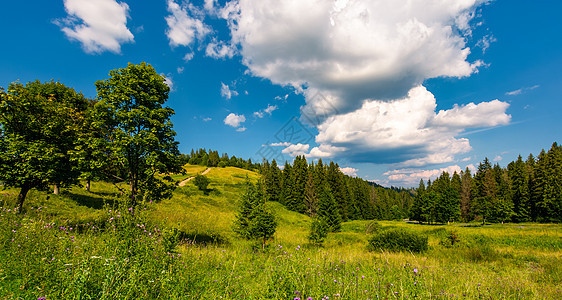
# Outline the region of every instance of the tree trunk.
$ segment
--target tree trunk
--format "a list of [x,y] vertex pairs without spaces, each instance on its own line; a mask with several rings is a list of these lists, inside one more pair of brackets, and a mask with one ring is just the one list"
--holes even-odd
[[87,179],[86,182],[86,191],[90,192],[90,179]]
[[16,209],[18,213],[20,213],[22,212],[23,204],[27,194],[28,193],[30,189],[28,186],[25,185],[21,187],[20,192],[18,195],[17,200],[17,204]]
[[54,187],[53,194],[58,195],[60,194],[60,189],[58,184],[55,184]]

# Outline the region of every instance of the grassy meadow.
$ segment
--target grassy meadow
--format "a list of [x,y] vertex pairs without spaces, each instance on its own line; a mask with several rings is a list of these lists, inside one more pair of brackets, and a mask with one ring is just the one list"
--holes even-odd
[[[200,191],[191,182],[176,189],[173,198],[156,203],[147,203],[136,209],[119,204],[120,192],[110,183],[94,182],[90,193],[79,187],[68,188],[59,196],[37,191],[30,192],[24,206],[26,214],[16,215],[12,209],[17,190],[10,189],[0,190],[0,299],[332,299],[562,299],[562,226],[558,224],[498,224],[479,227],[474,224],[422,225],[398,221],[355,221],[342,223],[342,232],[330,234],[322,247],[310,245],[307,239],[310,222],[309,217],[287,210],[277,202],[268,203],[279,223],[275,236],[264,251],[253,242],[239,239],[232,230],[237,204],[246,179],[256,180],[259,175],[249,171],[229,167],[212,169],[206,176],[212,181],[206,192]],[[427,236],[430,248],[423,253],[367,251],[368,238],[375,232],[392,228],[407,228]],[[186,174],[174,178],[181,180],[202,172],[206,167],[186,166]]]

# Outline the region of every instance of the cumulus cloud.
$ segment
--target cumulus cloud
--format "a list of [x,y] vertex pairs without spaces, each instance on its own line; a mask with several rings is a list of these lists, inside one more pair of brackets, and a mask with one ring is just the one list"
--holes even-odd
[[[465,153],[472,149],[467,138],[456,138],[465,128],[491,126],[506,124],[510,121],[510,116],[505,113],[508,104],[497,100],[475,104],[471,104],[435,113],[436,101],[433,95],[421,85],[409,91],[408,97],[390,102],[377,100],[366,101],[360,109],[350,113],[332,116],[317,127],[319,132],[316,138],[316,142],[322,145],[336,146],[338,150],[345,149],[345,156],[355,162],[394,163],[403,166],[419,166],[449,162],[453,161],[455,155]],[[332,151],[324,151],[332,153],[332,157],[338,155]],[[482,118],[479,114],[484,114],[487,118]]]
[[167,9],[170,15],[165,18],[168,28],[166,34],[172,47],[181,46],[191,46],[196,39],[200,40],[212,32],[211,28],[202,21],[203,16],[199,9],[188,3],[185,5],[181,6],[173,0],[167,0]]
[[[464,77],[476,72],[482,62],[466,60],[471,50],[466,46],[463,34],[468,34],[469,23],[474,17],[474,9],[484,1],[478,0],[452,1],[430,0],[409,1],[398,5],[392,0],[362,1],[324,1],[304,0],[282,1],[266,0],[262,1],[240,0],[230,2],[227,13],[222,14],[229,19],[233,43],[239,43],[243,61],[254,75],[270,79],[273,83],[318,91],[331,100],[333,106],[340,112],[348,112],[360,108],[364,99],[395,99],[405,96],[410,89],[422,83],[425,79],[445,76],[452,77]],[[315,106],[314,99],[309,97],[312,93],[307,93],[307,105]]]
[[225,124],[235,128],[238,128],[240,132],[245,130],[245,128],[241,130],[239,129],[240,125],[246,121],[246,119],[244,115],[237,115],[233,113],[230,113],[224,120],[224,122]]
[[483,102],[477,105],[473,103],[461,106],[455,105],[451,110],[440,110],[433,122],[434,124],[443,126],[463,128],[472,127],[490,127],[508,124],[510,120],[510,116],[504,113],[509,106],[508,103],[497,100],[494,100],[489,102]]
[[229,100],[233,97],[231,96],[237,96],[238,94],[238,92],[230,89],[229,85],[225,84],[221,82],[221,88],[220,92],[222,97],[223,97],[227,100]]
[[[290,154],[305,153],[310,156],[328,158],[347,158],[353,162],[392,163],[396,167],[410,167],[453,162],[456,156],[471,151],[469,139],[458,137],[468,128],[490,127],[508,124],[511,118],[506,112],[509,104],[498,100],[457,105],[450,109],[436,112],[436,98],[421,85],[427,79],[441,77],[464,78],[476,73],[485,62],[468,58],[471,51],[466,40],[479,40],[473,36],[474,20],[479,17],[475,10],[488,0],[445,1],[441,0],[415,0],[402,2],[398,5],[392,0],[319,1],[303,0],[273,1],[233,0],[226,4],[216,15],[227,19],[232,39],[227,45],[235,46],[250,74],[270,80],[274,84],[292,87],[305,98],[305,105],[301,109],[301,120],[317,128],[316,147],[291,145],[283,150]],[[495,39],[490,34],[480,39],[479,46],[485,51]]]
[[64,6],[67,13],[68,17],[64,19],[55,21],[69,39],[79,41],[82,45],[83,49],[88,53],[100,53],[106,51],[120,53],[122,43],[134,42],[134,37],[126,25],[128,16],[129,6],[125,3],[112,0],[64,0]]
[[340,171],[346,175],[351,176],[357,176],[357,173],[358,169],[355,169],[351,167],[347,167],[341,168],[340,166]]
[[306,155],[310,146],[307,144],[303,144],[299,143],[297,144],[292,144],[282,150],[282,153],[287,154],[294,157],[300,155]]

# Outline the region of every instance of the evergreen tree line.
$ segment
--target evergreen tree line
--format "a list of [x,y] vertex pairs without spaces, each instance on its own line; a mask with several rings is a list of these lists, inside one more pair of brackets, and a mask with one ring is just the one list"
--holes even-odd
[[235,167],[253,171],[259,170],[261,164],[252,162],[251,158],[247,160],[233,156],[229,157],[229,155],[225,153],[220,156],[219,155],[218,151],[214,151],[210,149],[208,150],[201,148],[196,151],[192,149],[190,154],[180,154],[180,159],[183,164],[187,164],[198,165],[210,167]]
[[399,191],[378,186],[362,179],[343,174],[337,164],[333,162],[325,165],[321,159],[316,163],[313,162],[309,164],[304,156],[297,156],[294,160],[292,165],[286,162],[283,168],[279,168],[275,159],[271,163],[265,160],[260,171],[263,176],[264,195],[267,201],[277,201],[284,205],[287,209],[319,218],[326,223],[330,231],[338,231],[342,221],[372,219],[398,219],[407,217],[413,201],[412,195],[406,190]]
[[498,164],[492,165],[487,157],[479,165],[473,177],[468,168],[459,174],[455,172],[452,176],[444,171],[433,183],[429,179],[426,185],[422,179],[417,189],[410,215],[410,219],[430,223],[445,223],[453,221],[462,221],[466,222],[476,220],[484,222],[562,222],[562,147],[555,142],[548,152],[543,149],[536,158],[531,154],[524,161],[520,154],[516,160],[511,162],[504,169]]

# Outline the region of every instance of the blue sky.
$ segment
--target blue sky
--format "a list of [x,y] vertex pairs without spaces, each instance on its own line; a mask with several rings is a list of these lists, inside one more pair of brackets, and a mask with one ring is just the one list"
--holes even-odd
[[536,154],[556,141],[561,143],[562,27],[558,14],[562,7],[559,1],[522,1],[438,0],[398,1],[391,0],[283,1],[264,0],[202,1],[161,0],[157,1],[68,0],[58,1],[10,1],[3,3],[4,16],[0,20],[3,44],[0,48],[0,86],[5,87],[12,81],[57,80],[92,98],[96,97],[94,81],[107,78],[110,70],[145,61],[167,77],[172,89],[167,104],[177,112],[173,119],[181,152],[188,153],[193,148],[211,148],[220,152],[260,161],[264,158],[291,161],[294,155],[305,154],[311,161],[320,158],[337,162],[344,172],[386,185],[416,186],[420,179],[433,178],[443,170],[453,171],[475,166],[486,157],[503,166],[519,155]]

